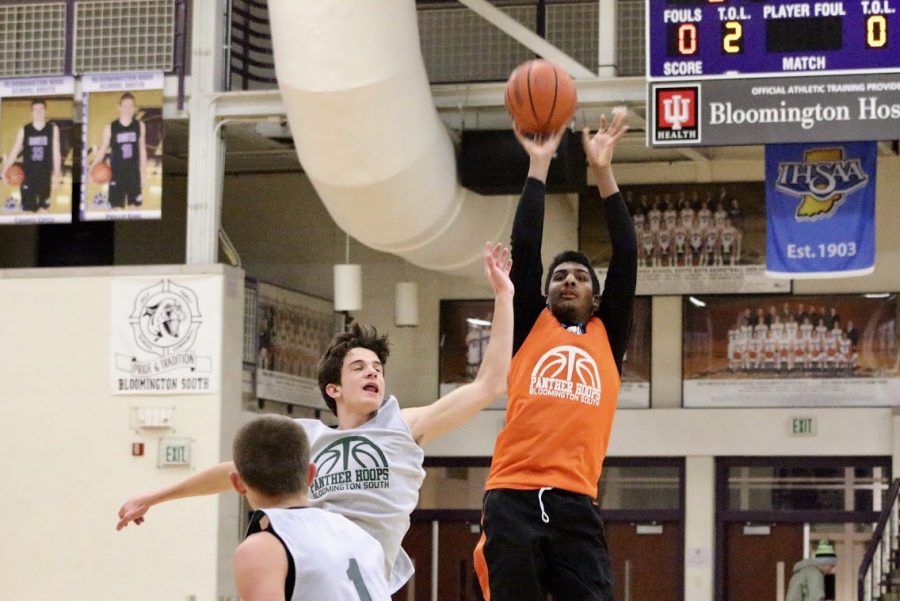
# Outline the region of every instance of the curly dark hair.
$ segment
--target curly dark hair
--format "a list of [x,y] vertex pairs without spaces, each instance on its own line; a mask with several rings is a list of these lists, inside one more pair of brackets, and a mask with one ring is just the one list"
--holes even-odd
[[325,403],[333,413],[337,415],[335,400],[327,394],[326,387],[330,384],[341,385],[341,371],[344,359],[348,352],[355,348],[365,348],[375,353],[382,365],[386,365],[389,354],[389,343],[386,335],[379,336],[377,330],[372,326],[367,326],[357,322],[353,322],[348,331],[335,335],[319,362],[317,370],[317,376],[319,388]]

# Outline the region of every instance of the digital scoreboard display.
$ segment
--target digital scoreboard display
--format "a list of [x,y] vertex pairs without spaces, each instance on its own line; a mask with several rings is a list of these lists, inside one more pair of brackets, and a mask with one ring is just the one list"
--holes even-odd
[[808,1],[786,0],[647,0],[647,73],[650,80],[759,77],[776,75],[900,71],[900,0],[830,0]]

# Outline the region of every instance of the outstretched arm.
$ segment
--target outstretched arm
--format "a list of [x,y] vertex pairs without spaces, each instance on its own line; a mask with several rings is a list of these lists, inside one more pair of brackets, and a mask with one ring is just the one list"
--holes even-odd
[[612,248],[612,252],[599,308],[597,314],[606,328],[613,356],[620,374],[630,332],[632,308],[636,285],[637,261],[637,242],[632,220],[613,174],[611,163],[615,146],[624,136],[629,127],[625,124],[626,110],[617,110],[610,123],[603,114],[597,133],[592,137],[586,127],[582,134],[584,150],[598,187],[604,205]]
[[147,511],[156,504],[181,498],[208,495],[221,493],[231,489],[230,475],[235,469],[233,462],[225,462],[202,471],[180,482],[165,488],[140,494],[130,499],[123,504],[118,513],[119,519],[116,530],[124,529],[132,520],[137,526],[141,524]]
[[541,252],[544,216],[545,185],[551,161],[558,148],[564,133],[563,129],[547,137],[531,139],[514,127],[516,138],[529,157],[529,167],[528,176],[518,203],[511,233],[511,250],[513,265],[510,276],[515,288],[514,309],[515,319],[513,337],[513,355],[519,349],[545,306],[545,301],[541,286],[542,272]]
[[428,406],[403,409],[402,413],[416,442],[422,445],[460,426],[505,391],[512,350],[513,311],[512,307],[513,287],[509,277],[510,265],[509,251],[500,244],[492,245],[488,242],[484,251],[484,263],[485,273],[494,291],[495,299],[490,339],[482,362],[474,381],[456,389]]

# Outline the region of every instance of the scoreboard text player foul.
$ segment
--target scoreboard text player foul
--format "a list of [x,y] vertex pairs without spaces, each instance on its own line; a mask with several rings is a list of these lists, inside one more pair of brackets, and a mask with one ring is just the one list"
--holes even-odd
[[897,12],[900,0],[830,0],[808,1],[784,0],[648,0],[646,13],[648,22],[647,76],[650,80],[760,77],[778,75],[807,75],[821,73],[900,72],[900,16]]

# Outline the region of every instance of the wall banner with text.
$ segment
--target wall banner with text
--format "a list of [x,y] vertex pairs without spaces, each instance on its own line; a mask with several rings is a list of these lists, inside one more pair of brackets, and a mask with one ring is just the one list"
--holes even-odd
[[79,140],[74,119],[74,81],[72,77],[42,77],[36,78],[0,80],[0,176],[0,223],[15,224],[70,223],[72,219],[73,176],[73,157]]
[[833,144],[795,144],[767,145],[766,150],[767,250],[766,273],[773,277],[796,278],[827,278],[865,275],[874,271],[875,251],[875,215],[877,142],[846,142]]
[[122,277],[111,281],[111,316],[110,389],[112,394],[128,395],[163,394],[205,394],[218,392],[221,366],[222,281],[220,277],[184,276],[180,277]]
[[85,75],[83,81],[85,122],[83,132],[81,215],[82,220],[157,219],[161,217],[163,151],[163,122],[162,118],[164,77],[162,73],[114,73]]

